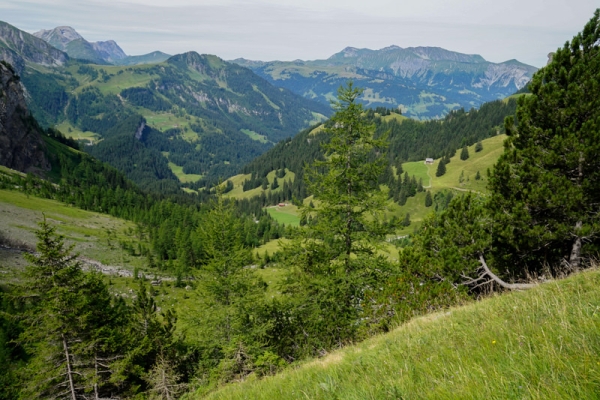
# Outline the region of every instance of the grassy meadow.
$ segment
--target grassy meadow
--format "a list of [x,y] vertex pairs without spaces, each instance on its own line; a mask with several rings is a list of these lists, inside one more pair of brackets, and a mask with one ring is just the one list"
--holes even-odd
[[[529,291],[497,295],[482,301],[413,319],[390,332],[329,354],[325,357],[291,366],[279,374],[261,379],[251,376],[243,382],[226,386],[205,397],[211,399],[453,399],[596,399],[600,390],[600,270],[582,272],[565,280],[545,283]],[[201,395],[188,395],[186,399],[200,399]]]
[[[456,194],[463,192],[472,191],[482,194],[487,194],[487,170],[492,168],[498,158],[503,151],[503,145],[506,135],[498,135],[482,141],[483,150],[475,153],[475,145],[468,147],[470,157],[466,160],[460,160],[460,153],[461,149],[457,150],[450,163],[446,165],[447,173],[440,177],[436,177],[435,174],[440,160],[435,160],[433,165],[425,165],[423,161],[407,162],[402,164],[403,171],[408,172],[409,176],[415,176],[417,180],[421,179],[425,189],[431,191],[432,195],[444,191],[452,191]],[[406,212],[410,214],[411,225],[395,232],[399,236],[409,235],[419,226],[421,222],[434,209],[425,207],[425,192],[419,193],[414,197],[408,198],[406,204],[402,206],[390,201],[388,205],[387,215],[390,217],[395,216],[401,220],[405,218]],[[272,190],[269,188],[264,190],[260,187],[244,192],[242,186],[244,181],[250,178],[250,174],[240,174],[229,179],[234,185],[234,189],[226,194],[227,197],[241,199],[259,196],[263,193],[267,194]],[[271,216],[279,222],[295,226],[299,224],[298,209],[294,206],[288,206],[281,208],[266,208]],[[285,177],[278,180],[280,188],[285,180],[294,181],[295,173],[287,170]],[[269,184],[273,182],[275,171],[271,171],[268,175]],[[392,114],[383,118],[407,118],[397,114]],[[481,179],[475,180],[478,171]],[[315,130],[323,128],[319,127]]]

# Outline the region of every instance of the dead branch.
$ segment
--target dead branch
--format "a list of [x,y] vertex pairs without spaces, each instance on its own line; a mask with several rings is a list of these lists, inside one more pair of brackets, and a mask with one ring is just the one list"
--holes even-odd
[[531,284],[517,283],[511,284],[505,282],[492,272],[488,267],[482,254],[479,255],[479,260],[484,270],[486,275],[490,277],[491,279],[502,287],[507,289],[514,290],[525,290],[530,289],[537,286],[537,284]]

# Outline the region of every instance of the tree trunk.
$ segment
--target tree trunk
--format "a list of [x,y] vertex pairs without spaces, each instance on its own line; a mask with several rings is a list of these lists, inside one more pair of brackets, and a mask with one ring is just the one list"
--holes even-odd
[[62,336],[63,341],[63,345],[66,359],[67,367],[67,373],[69,381],[69,386],[71,394],[72,400],[77,400],[76,395],[73,378],[73,373],[71,367],[71,363],[68,344],[64,334]]
[[571,269],[575,270],[579,269],[581,257],[582,237],[578,234],[582,227],[582,221],[578,221],[575,226],[575,233],[576,237],[573,244],[569,260],[569,265]]

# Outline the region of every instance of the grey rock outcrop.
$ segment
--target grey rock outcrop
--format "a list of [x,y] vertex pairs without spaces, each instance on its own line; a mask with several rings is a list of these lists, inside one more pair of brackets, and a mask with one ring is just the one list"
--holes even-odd
[[42,138],[40,129],[34,119],[30,116],[23,91],[23,87],[18,76],[9,64],[1,61],[0,66],[0,164],[13,169],[24,172],[31,172],[41,176],[51,168],[45,153],[45,144]]

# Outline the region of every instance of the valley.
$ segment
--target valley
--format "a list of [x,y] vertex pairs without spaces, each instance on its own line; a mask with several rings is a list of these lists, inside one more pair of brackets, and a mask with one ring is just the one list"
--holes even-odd
[[598,391],[598,285],[600,162],[600,95],[600,8],[580,33],[551,55],[541,70],[515,60],[489,62],[480,55],[422,46],[369,48],[347,47],[326,59],[285,61],[226,60],[218,56],[190,50],[172,55],[158,51],[131,57],[115,41],[67,26],[28,32],[0,21],[0,366],[0,400],[34,398],[174,400],[204,398],[593,398]]

